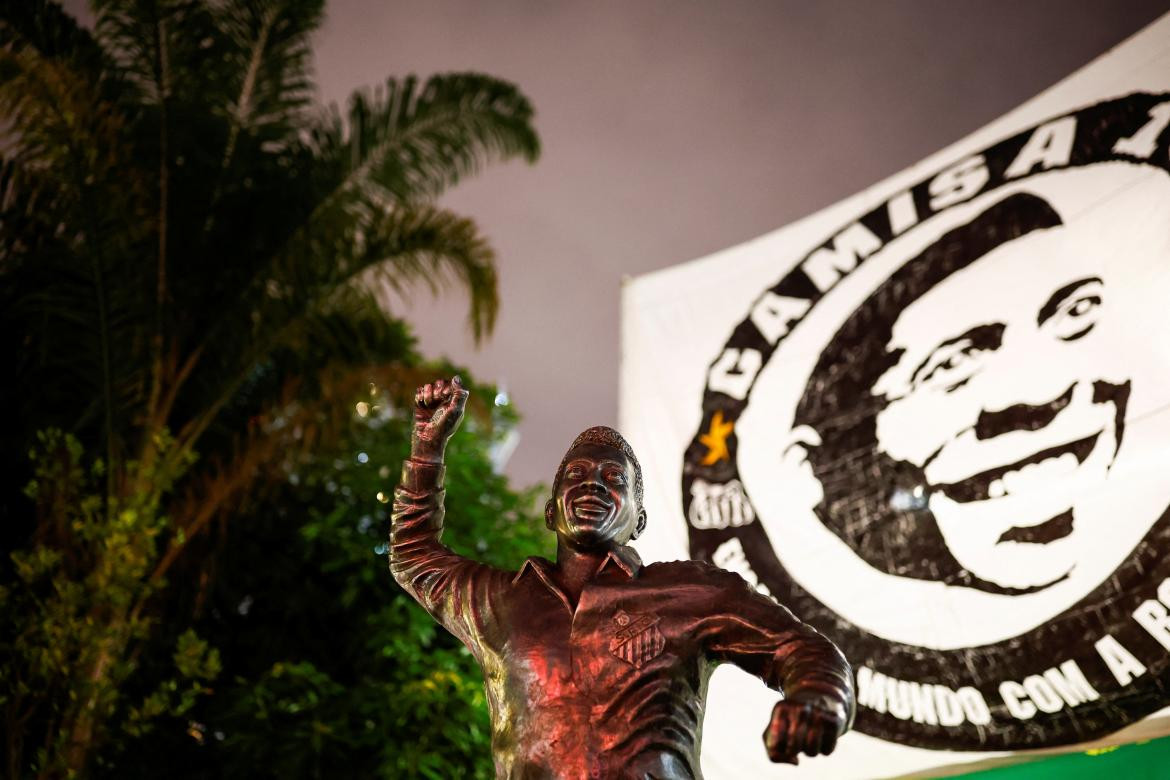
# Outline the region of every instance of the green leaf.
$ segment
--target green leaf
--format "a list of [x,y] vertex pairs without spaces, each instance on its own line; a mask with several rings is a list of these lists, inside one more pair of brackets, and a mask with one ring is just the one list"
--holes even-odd
[[539,142],[532,127],[533,111],[531,104],[512,84],[478,73],[454,73],[431,77],[422,85],[412,76],[400,81],[391,78],[380,88],[352,93],[345,123],[335,108],[315,129],[311,138],[318,157],[334,172],[333,193],[361,193],[371,199],[398,202],[433,198],[492,159],[507,159],[518,155],[531,162],[539,156]]

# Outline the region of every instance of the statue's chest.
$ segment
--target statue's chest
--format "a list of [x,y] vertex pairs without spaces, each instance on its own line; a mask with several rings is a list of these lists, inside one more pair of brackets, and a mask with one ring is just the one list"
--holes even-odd
[[516,678],[509,687],[533,701],[585,697],[593,707],[640,686],[670,685],[697,675],[699,667],[684,620],[679,620],[668,594],[631,584],[592,584],[585,589],[573,611],[556,592],[532,592],[513,603],[504,663]]

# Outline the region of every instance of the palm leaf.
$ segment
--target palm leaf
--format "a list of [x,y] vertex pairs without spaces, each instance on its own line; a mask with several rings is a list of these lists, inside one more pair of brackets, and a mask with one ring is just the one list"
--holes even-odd
[[413,338],[401,321],[388,318],[369,288],[359,286],[343,288],[327,302],[289,325],[280,345],[259,362],[213,427],[222,434],[240,430],[265,409],[279,404],[289,377],[301,378],[301,395],[315,396],[321,389],[316,378],[324,365],[360,367],[391,362],[416,360]]
[[313,326],[332,321],[324,315],[337,311],[338,301],[367,300],[349,297],[361,292],[360,285],[377,279],[400,291],[409,284],[424,281],[436,292],[453,281],[460,281],[470,292],[472,332],[481,335],[492,326],[499,306],[493,252],[471,221],[433,206],[378,212],[346,221],[336,232],[312,234],[290,246],[290,251],[271,266],[263,278],[242,300],[248,303],[222,319],[218,331],[247,326],[251,333],[241,352],[229,353],[220,348],[213,357],[220,365],[205,371],[207,382],[193,391],[205,399],[196,405],[202,410],[179,434],[180,449],[193,445],[254,376],[254,369],[280,350],[298,347],[306,341],[329,340],[325,333],[312,333]]
[[60,4],[51,0],[3,0],[0,4],[0,46],[31,46],[47,59],[68,59],[78,63],[86,63],[95,77],[109,74],[109,61],[104,52],[89,32],[63,10]]
[[511,83],[476,73],[455,73],[431,77],[421,87],[414,76],[399,81],[392,79],[376,90],[355,92],[350,99],[347,123],[335,108],[312,130],[310,143],[331,178],[327,180],[329,197],[355,192],[376,200],[399,202],[431,199],[493,159],[505,160],[519,155],[531,163],[539,154],[539,141],[532,127],[533,110],[527,98]]
[[[103,76],[107,63],[87,36],[47,10],[44,25],[32,24],[18,14],[8,14],[3,25],[4,46],[0,48],[0,114],[8,120],[9,174],[6,206],[19,198],[35,199],[49,210],[33,225],[53,225],[51,238],[28,236],[29,220],[16,218],[19,212],[6,207],[0,242],[7,259],[23,261],[3,271],[30,270],[18,280],[29,283],[13,303],[15,311],[41,304],[36,330],[53,337],[38,344],[42,373],[54,364],[53,348],[74,342],[63,354],[76,354],[78,345],[89,345],[84,358],[69,365],[66,375],[82,373],[77,384],[101,405],[107,459],[112,463],[119,452],[119,435],[129,420],[117,410],[126,396],[114,364],[129,357],[131,341],[119,335],[131,335],[138,302],[135,285],[122,283],[119,291],[111,290],[110,277],[136,280],[137,274],[125,262],[134,255],[126,250],[144,222],[139,218],[140,182],[133,174],[125,114],[102,85],[117,83]],[[88,325],[79,327],[75,317],[80,311],[89,315]]]
[[[217,55],[215,29],[210,6],[197,0],[93,0],[92,5],[96,15],[95,35],[98,42],[113,60],[126,81],[138,88],[141,104],[157,106],[177,95],[197,103],[200,94],[215,83],[213,78],[220,75],[213,67]],[[191,67],[201,64],[209,68]]]
[[[510,83],[472,73],[432,77],[420,91],[416,80],[392,81],[377,96],[356,95],[348,125],[336,112],[311,128],[306,145],[275,151],[269,160],[250,151],[253,170],[276,170],[292,178],[275,189],[268,183],[231,195],[232,209],[220,208],[215,233],[239,238],[245,224],[256,242],[244,254],[212,249],[210,263],[231,263],[215,271],[213,283],[222,284],[223,296],[213,319],[200,324],[201,343],[222,345],[231,334],[263,334],[270,323],[286,323],[305,313],[334,290],[391,257],[382,278],[397,290],[419,282],[437,290],[458,282],[470,292],[469,323],[477,341],[491,332],[499,304],[492,252],[470,223],[438,210],[416,206],[492,159],[521,155],[531,161],[540,149],[531,123],[532,109],[526,98]],[[223,372],[234,376],[237,360],[254,353],[262,339],[253,339],[229,358],[220,347]],[[283,240],[266,231],[278,224],[286,231]],[[266,204],[282,204],[292,193],[300,199],[274,210]],[[208,259],[192,269],[206,276]]]
[[425,282],[435,294],[453,283],[463,288],[469,297],[468,324],[476,340],[480,341],[493,330],[499,309],[498,282],[495,266],[495,253],[471,220],[438,208],[421,207],[413,210],[385,212],[374,219],[362,233],[359,248],[365,261],[382,258],[371,265],[373,278],[401,294],[407,294],[409,286]]
[[[343,222],[319,226],[317,231],[305,234],[266,276],[265,297],[261,310],[275,311],[277,320],[294,312],[306,311],[328,299],[335,291],[360,281],[378,281],[401,293],[422,282],[436,293],[456,282],[465,288],[469,296],[469,324],[477,340],[488,334],[494,325],[499,303],[493,251],[471,220],[434,206],[388,208],[354,205]],[[259,316],[264,328],[272,324],[267,315]]]
[[228,61],[229,86],[235,98],[224,108],[229,124],[228,139],[222,168],[228,167],[240,134],[247,133],[268,144],[285,142],[299,127],[298,121],[312,98],[313,84],[309,76],[311,55],[309,35],[320,23],[323,11],[323,0],[235,0],[221,6],[216,21],[226,40],[225,57]]

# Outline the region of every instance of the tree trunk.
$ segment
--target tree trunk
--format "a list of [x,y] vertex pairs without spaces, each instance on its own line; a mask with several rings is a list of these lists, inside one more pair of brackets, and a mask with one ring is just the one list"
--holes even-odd
[[[84,777],[97,734],[98,725],[108,716],[111,699],[106,693],[112,687],[109,678],[111,665],[125,648],[124,618],[120,617],[112,621],[109,631],[101,642],[86,672],[78,681],[79,695],[58,729],[58,737],[67,736],[67,741],[63,747],[63,768],[65,777]],[[46,768],[40,777],[49,778],[57,776],[54,769]]]

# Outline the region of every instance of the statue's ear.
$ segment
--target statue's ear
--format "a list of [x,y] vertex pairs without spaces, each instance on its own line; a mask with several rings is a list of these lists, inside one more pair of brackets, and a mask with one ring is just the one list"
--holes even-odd
[[546,526],[551,530],[555,530],[555,506],[554,501],[550,498],[546,503],[544,513],[545,514]]
[[631,541],[637,539],[642,534],[645,529],[647,521],[647,515],[644,508],[640,508],[638,514],[638,520],[634,531],[630,538]]

